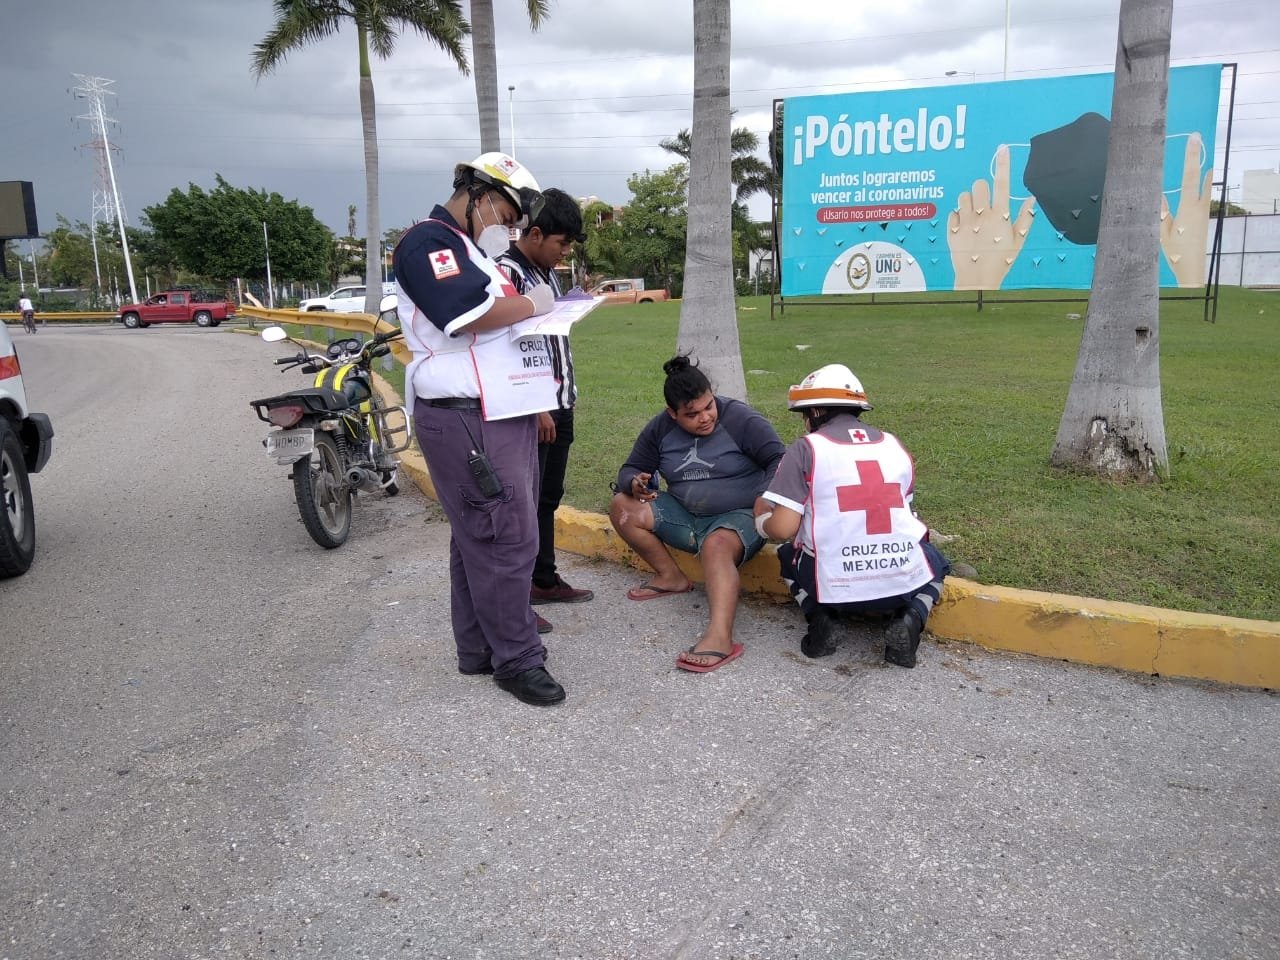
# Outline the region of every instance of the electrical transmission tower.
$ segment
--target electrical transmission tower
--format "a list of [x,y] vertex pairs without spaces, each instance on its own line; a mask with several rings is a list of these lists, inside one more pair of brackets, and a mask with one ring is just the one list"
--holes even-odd
[[112,150],[107,134],[107,122],[116,123],[105,116],[104,98],[113,93],[107,88],[115,81],[78,74],[72,74],[80,82],[73,90],[73,95],[88,102],[89,112],[75,118],[95,124],[96,138],[86,145],[95,149],[96,169],[91,220],[91,243],[94,251],[95,267],[100,292],[102,288],[96,240],[96,226],[100,219],[104,222],[115,220],[119,233],[132,301],[137,302],[138,298],[125,229],[127,218],[115,178]]

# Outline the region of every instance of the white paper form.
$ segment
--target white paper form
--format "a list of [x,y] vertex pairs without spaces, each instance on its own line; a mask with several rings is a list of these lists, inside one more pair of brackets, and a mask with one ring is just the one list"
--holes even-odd
[[552,310],[545,314],[529,318],[509,327],[511,340],[518,340],[530,337],[553,335],[568,335],[573,325],[606,300],[603,296],[596,297],[584,296],[569,296],[555,301]]

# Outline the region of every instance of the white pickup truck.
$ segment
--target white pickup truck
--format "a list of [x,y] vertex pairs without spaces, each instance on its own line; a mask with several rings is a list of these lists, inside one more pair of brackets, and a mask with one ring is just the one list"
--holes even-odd
[[48,415],[29,411],[17,352],[5,324],[0,322],[0,579],[24,574],[33,562],[35,550],[35,521],[29,475],[41,471],[51,455],[53,447],[53,430]]
[[[366,287],[362,285],[340,286],[324,297],[303,299],[297,308],[301,311],[325,311],[341,313],[363,313],[364,307]],[[395,283],[383,283],[382,296],[379,314],[396,310]]]

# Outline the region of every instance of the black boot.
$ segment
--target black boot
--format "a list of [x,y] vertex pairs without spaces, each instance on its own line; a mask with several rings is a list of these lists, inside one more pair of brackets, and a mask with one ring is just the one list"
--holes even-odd
[[829,656],[835,653],[838,644],[833,636],[833,622],[829,613],[822,606],[817,606],[812,613],[806,616],[808,629],[801,642],[801,651],[807,658],[818,658]]
[[909,607],[894,616],[886,631],[886,642],[884,658],[887,662],[906,668],[913,668],[916,664],[916,654],[923,626],[921,619],[914,609]]

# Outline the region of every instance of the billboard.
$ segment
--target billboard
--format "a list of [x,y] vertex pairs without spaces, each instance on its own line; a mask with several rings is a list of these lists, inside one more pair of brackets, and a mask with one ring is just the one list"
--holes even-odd
[[[1110,125],[1112,74],[1103,74],[793,98],[784,100],[785,145],[781,218],[782,296],[964,290],[1088,289],[1091,283]],[[1205,254],[1221,65],[1178,67],[1170,71],[1163,188],[1161,286],[1204,286]]]
[[39,236],[36,218],[36,212],[32,182],[27,181],[0,182],[0,239],[35,238]]

